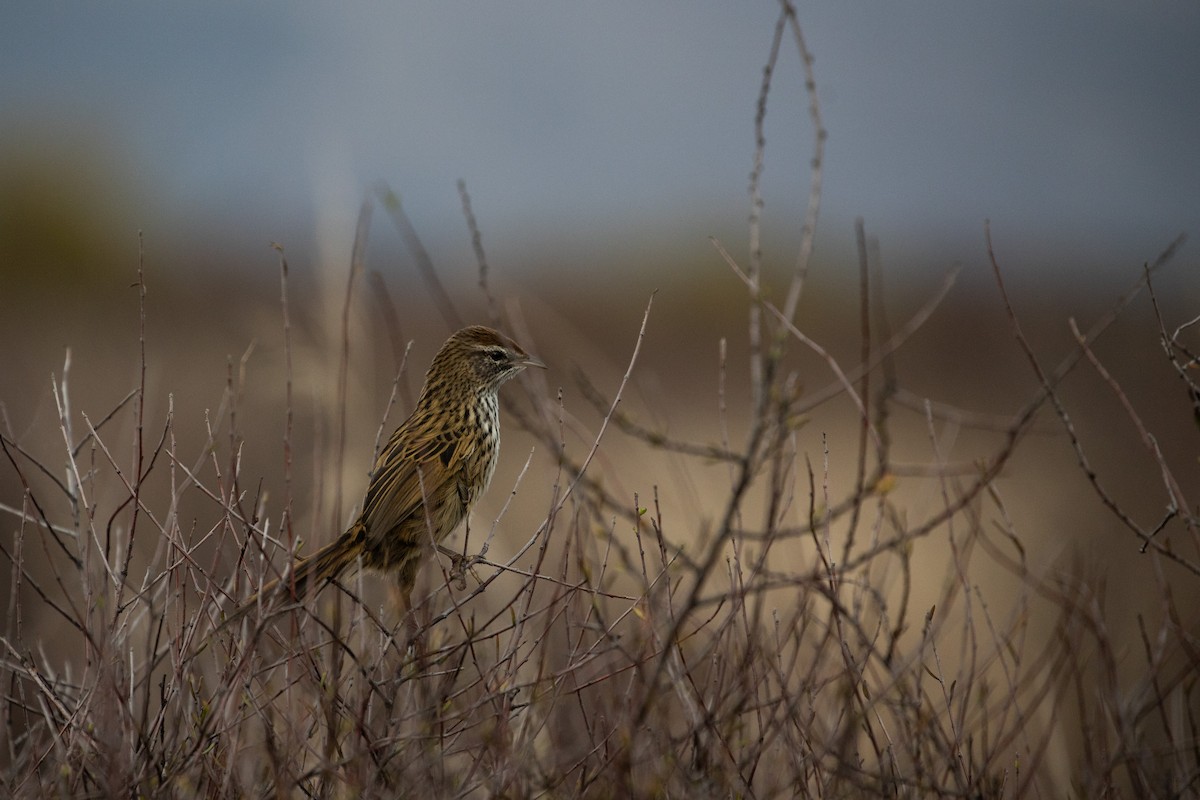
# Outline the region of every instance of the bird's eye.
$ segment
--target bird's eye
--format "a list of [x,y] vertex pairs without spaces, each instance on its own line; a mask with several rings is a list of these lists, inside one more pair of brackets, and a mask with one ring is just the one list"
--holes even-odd
[[505,360],[505,355],[503,351],[497,350],[492,350],[487,353],[489,357],[493,362],[498,363]]

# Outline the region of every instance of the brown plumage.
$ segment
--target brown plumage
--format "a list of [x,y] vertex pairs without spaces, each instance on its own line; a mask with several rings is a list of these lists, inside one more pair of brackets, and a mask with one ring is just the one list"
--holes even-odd
[[[407,604],[424,550],[433,542],[439,543],[459,525],[491,480],[499,450],[498,388],[528,366],[545,367],[541,361],[528,355],[519,345],[495,331],[482,326],[471,326],[455,332],[438,351],[427,373],[421,395],[412,413],[394,432],[376,460],[359,518],[337,539],[294,565],[291,573],[265,586],[261,593],[263,607],[295,592],[298,598],[339,576],[360,558],[365,567],[394,574],[403,600]],[[259,605],[257,594],[231,613],[221,627],[229,625]]]

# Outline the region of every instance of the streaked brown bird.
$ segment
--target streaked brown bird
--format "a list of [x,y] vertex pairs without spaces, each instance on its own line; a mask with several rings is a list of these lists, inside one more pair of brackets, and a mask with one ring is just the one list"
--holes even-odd
[[[488,327],[472,326],[457,331],[440,348],[426,374],[424,386],[413,412],[393,433],[376,461],[359,518],[337,539],[307,558],[296,562],[291,572],[261,589],[263,607],[294,591],[299,598],[341,575],[360,558],[364,566],[394,575],[406,608],[423,552],[431,542],[439,543],[458,526],[488,486],[497,463],[500,442],[498,388],[527,367],[546,367],[514,342]],[[228,626],[261,604],[257,594],[233,612],[220,627]]]

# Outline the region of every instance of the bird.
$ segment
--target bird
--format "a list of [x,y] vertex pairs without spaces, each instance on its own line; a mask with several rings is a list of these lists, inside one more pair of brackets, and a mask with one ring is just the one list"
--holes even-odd
[[231,612],[218,629],[226,628],[259,606],[264,608],[287,596],[302,597],[341,576],[361,559],[363,567],[393,575],[405,610],[410,607],[410,598],[422,556],[432,540],[437,545],[461,523],[490,483],[498,461],[500,438],[498,389],[528,367],[545,368],[545,364],[504,335],[488,327],[477,325],[458,330],[445,341],[431,362],[418,401],[408,418],[396,428],[375,461],[361,510],[354,522],[336,539],[301,561]]

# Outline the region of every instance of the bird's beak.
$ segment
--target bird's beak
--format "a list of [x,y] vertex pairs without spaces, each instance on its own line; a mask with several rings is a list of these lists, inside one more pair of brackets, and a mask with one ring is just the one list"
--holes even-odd
[[543,369],[547,369],[546,364],[536,357],[527,355],[527,356],[517,362],[520,366],[527,367],[534,367]]

